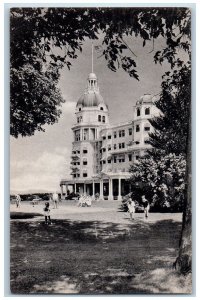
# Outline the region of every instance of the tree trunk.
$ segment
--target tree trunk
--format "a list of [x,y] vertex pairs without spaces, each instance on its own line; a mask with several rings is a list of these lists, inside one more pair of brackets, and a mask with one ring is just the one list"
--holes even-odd
[[176,268],[183,274],[186,274],[192,271],[192,177],[191,179],[192,174],[192,170],[191,165],[192,165],[191,156],[191,102],[190,100],[189,111],[189,117],[188,128],[187,141],[186,164],[185,190],[184,205],[183,215],[182,230],[179,249],[179,254],[175,264]]

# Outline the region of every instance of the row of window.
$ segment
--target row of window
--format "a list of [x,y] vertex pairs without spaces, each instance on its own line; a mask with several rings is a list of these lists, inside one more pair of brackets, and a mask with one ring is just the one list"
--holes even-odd
[[[73,150],[72,152],[73,156],[75,154],[80,154],[80,150]],[[88,150],[87,149],[83,149],[82,152],[83,154],[87,154],[88,152]]]
[[[121,137],[125,137],[125,130],[119,130],[117,134],[117,131],[115,131],[113,132],[113,136],[114,138]],[[150,127],[149,125],[145,125],[144,127],[144,131],[150,131]],[[138,123],[135,128],[136,133],[137,132],[140,132],[140,126]],[[131,128],[128,129],[129,136],[133,134],[133,129]],[[108,134],[107,139],[110,139],[112,138],[110,134],[109,136]],[[103,140],[105,140],[106,138],[106,136],[103,136]]]
[[[126,160],[125,155],[121,155],[123,156],[117,156],[119,157],[115,156],[113,158],[113,162],[116,163],[121,163],[126,162]],[[128,156],[128,160],[130,163],[133,159],[133,156],[134,155],[130,154]],[[138,160],[140,156],[139,155],[135,155],[135,159]],[[107,162],[108,164],[111,163],[111,159],[108,159]],[[106,164],[106,161],[104,160],[100,163],[105,164]]]
[[[150,108],[148,107],[149,108],[145,108],[145,115],[149,115],[150,113]],[[137,116],[140,116],[141,114],[141,109],[139,108],[137,108]]]
[[[79,178],[80,176],[80,174],[78,172],[77,174],[73,174],[74,179],[75,178]],[[81,174],[84,176],[82,177],[87,177],[89,175],[86,173]]]

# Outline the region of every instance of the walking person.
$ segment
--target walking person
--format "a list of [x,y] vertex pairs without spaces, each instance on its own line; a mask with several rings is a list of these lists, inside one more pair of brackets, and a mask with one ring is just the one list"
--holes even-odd
[[58,205],[59,197],[57,192],[54,192],[52,197],[54,205],[54,208],[58,208]]
[[142,196],[142,201],[144,209],[144,215],[145,219],[147,219],[149,215],[149,212],[150,206],[148,201],[145,197],[145,195]]
[[17,208],[20,207],[21,199],[20,195],[18,194],[16,194],[16,206]]
[[128,210],[130,215],[130,220],[133,220],[134,219],[135,209],[135,201],[134,200],[130,198],[128,201],[127,206],[128,206]]
[[50,214],[49,202],[46,202],[45,205],[44,210],[43,208],[44,212],[45,220],[45,224],[48,224],[48,220],[50,225],[51,223],[52,225]]

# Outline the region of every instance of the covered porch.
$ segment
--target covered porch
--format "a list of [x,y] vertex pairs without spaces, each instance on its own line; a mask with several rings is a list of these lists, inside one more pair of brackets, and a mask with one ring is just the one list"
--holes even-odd
[[124,171],[122,174],[118,174],[114,173],[107,174],[103,173],[90,179],[78,180],[61,180],[60,184],[61,190],[61,197],[64,199],[67,195],[70,192],[90,195],[93,199],[98,198],[101,200],[122,200],[122,196],[126,195],[131,191],[131,187],[128,181],[130,174],[128,173],[124,175]]

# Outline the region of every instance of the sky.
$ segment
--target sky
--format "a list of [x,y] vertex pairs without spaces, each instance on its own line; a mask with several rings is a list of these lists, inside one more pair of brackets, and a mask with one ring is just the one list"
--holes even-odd
[[[75,107],[78,100],[83,93],[86,86],[87,76],[91,72],[92,40],[87,40],[83,45],[83,52],[78,55],[78,59],[72,61],[73,65],[70,71],[65,67],[62,71],[59,86],[65,102],[62,106],[62,115],[57,123],[53,125],[44,125],[45,132],[36,132],[34,136],[28,137],[10,138],[10,187],[11,193],[46,192],[51,192],[55,190],[59,190],[59,183],[61,179],[70,178],[70,158],[72,146],[72,133],[71,126],[76,123],[75,114]],[[132,39],[126,38],[127,43],[137,56],[135,59],[140,81],[130,78],[128,74],[121,69],[116,72],[109,70],[103,57],[98,58],[100,53],[94,52],[94,71],[97,76],[101,94],[108,105],[110,116],[110,123],[114,124],[132,119],[133,111],[133,107],[138,99],[144,94],[148,93],[155,95],[160,92],[161,76],[167,69],[167,65],[158,65],[153,62],[152,42],[147,43],[147,46],[143,48],[141,38],[136,38]],[[161,39],[157,39],[154,46],[155,51],[161,49],[166,43]],[[94,45],[100,45],[102,38],[100,34],[99,40],[94,42]]]

